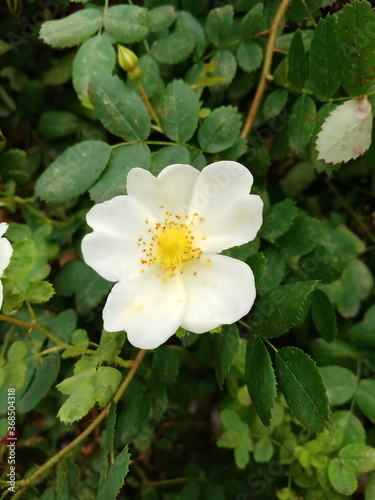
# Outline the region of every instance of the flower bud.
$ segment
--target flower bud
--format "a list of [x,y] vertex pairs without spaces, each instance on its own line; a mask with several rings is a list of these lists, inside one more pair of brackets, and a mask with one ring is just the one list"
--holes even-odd
[[130,71],[128,71],[128,77],[133,80],[137,80],[141,77],[142,73],[141,67],[137,66],[135,68]]
[[118,62],[121,68],[126,71],[128,72],[132,71],[137,68],[137,65],[138,59],[134,52],[127,48],[119,44],[118,45]]

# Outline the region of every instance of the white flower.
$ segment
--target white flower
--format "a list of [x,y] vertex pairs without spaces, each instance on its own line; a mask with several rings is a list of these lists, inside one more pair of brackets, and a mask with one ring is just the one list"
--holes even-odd
[[103,310],[104,328],[108,331],[126,330],[130,342],[138,348],[153,349],[166,341],[180,326],[192,332],[203,333],[222,324],[231,324],[249,312],[256,295],[253,273],[245,262],[217,254],[223,250],[246,243],[255,238],[262,222],[262,202],[259,196],[249,194],[254,178],[242,164],[230,161],[221,161],[207,166],[200,172],[189,165],[171,165],[164,169],[156,178],[149,172],[140,168],[131,169],[127,179],[128,196],[119,196],[93,207],[87,215],[87,221],[94,231],[83,238],[82,247],[84,260],[106,280],[118,282],[113,288]]
[[[10,243],[7,239],[2,237],[5,233],[8,227],[8,223],[2,222],[4,223],[0,223],[0,278],[9,264],[13,251],[13,249]],[[3,302],[3,286],[0,280],[0,309]]]

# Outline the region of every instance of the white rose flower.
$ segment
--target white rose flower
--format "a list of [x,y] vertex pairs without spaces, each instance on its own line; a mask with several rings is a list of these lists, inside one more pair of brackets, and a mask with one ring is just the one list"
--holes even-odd
[[245,262],[218,254],[223,250],[246,243],[254,239],[262,223],[262,202],[259,196],[249,194],[253,181],[251,173],[240,163],[229,161],[221,161],[209,165],[200,172],[191,166],[178,164],[167,167],[156,177],[142,168],[131,169],[127,178],[128,195],[116,197],[93,207],[87,214],[87,221],[94,231],[83,238],[82,249],[85,261],[105,279],[116,282],[108,298],[103,311],[104,329],[111,332],[125,330],[131,343],[138,348],[153,349],[165,342],[180,326],[192,332],[202,333],[224,324],[231,324],[247,314],[252,306],[256,294],[253,272]]
[[[11,257],[13,253],[13,249],[10,243],[7,239],[3,237],[8,227],[8,223],[2,222],[4,223],[0,223],[0,278],[10,262]],[[0,280],[0,309],[3,302],[3,286]]]

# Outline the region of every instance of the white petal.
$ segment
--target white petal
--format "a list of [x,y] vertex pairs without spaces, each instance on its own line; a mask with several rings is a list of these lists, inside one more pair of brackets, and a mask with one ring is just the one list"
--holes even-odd
[[108,331],[126,330],[129,342],[138,348],[153,349],[165,342],[179,327],[184,304],[184,294],[180,277],[176,276],[168,279],[166,283],[162,284],[162,278],[158,278],[155,273],[150,272],[130,281],[116,284],[113,288],[108,298],[103,311],[104,328]]
[[0,276],[2,275],[4,271],[8,266],[10,262],[11,257],[13,253],[13,249],[9,241],[5,238],[0,238]]
[[135,168],[129,171],[127,178],[127,189],[128,195],[142,204],[149,213],[150,218],[154,221],[160,221],[167,207],[166,207],[168,200],[167,195],[162,186],[158,181],[150,172],[140,168]]
[[148,213],[137,201],[127,196],[119,196],[95,206],[87,213],[87,222],[95,230],[83,238],[82,245],[82,250],[85,262],[89,265],[104,278],[110,281],[118,281],[125,278],[129,278],[140,273],[141,250],[138,244],[138,238],[144,238],[147,242],[150,238],[148,231],[150,227],[146,222]]
[[169,198],[168,202],[174,205],[178,211],[180,216],[188,213],[194,186],[200,174],[198,170],[189,165],[175,164],[164,168],[157,178],[163,189],[167,193]]
[[8,228],[8,223],[3,222],[1,223],[0,224],[0,237],[2,237],[4,235]]
[[[195,265],[196,277],[191,273],[184,273],[183,277],[186,296],[184,313],[181,322],[182,327],[194,333],[202,333],[223,324],[230,324],[238,320],[248,313],[252,306],[255,299],[256,293],[253,274],[248,265],[241,261],[220,255],[212,254],[203,254],[199,265]],[[209,268],[207,264],[207,259],[211,260]]]
[[205,219],[197,224],[193,236],[206,238],[200,246],[203,251],[210,252],[218,252],[231,247],[244,244],[254,239],[262,223],[262,213],[263,203],[259,196],[249,194],[253,179],[251,173],[243,166],[237,162],[223,161],[209,165],[202,170],[201,174],[194,187],[191,210]]
[[3,301],[3,285],[0,280],[0,309],[1,309]]

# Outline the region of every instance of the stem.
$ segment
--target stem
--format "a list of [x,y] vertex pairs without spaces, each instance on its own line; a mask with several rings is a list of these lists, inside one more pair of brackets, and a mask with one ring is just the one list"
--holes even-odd
[[[66,349],[73,349],[78,352],[87,354],[92,355],[97,355],[97,351],[95,350],[83,348],[68,344],[62,341],[50,332],[41,326],[36,323],[28,323],[13,317],[2,315],[0,313],[0,320],[15,324],[19,326],[23,327],[29,330],[34,328],[43,334],[61,348]],[[114,360],[115,363],[125,368],[129,368],[130,364],[133,365],[133,362],[126,361],[121,358],[118,355]]]
[[17,487],[20,487],[13,497],[13,500],[18,500],[29,486],[35,481],[46,471],[68,454],[90,434],[104,419],[107,415],[111,404],[118,402],[130,383],[137,371],[141,362],[143,359],[147,351],[143,349],[141,349],[132,363],[132,366],[120,387],[114,396],[111,403],[109,403],[85,430],[65,447],[40,467],[29,477],[23,480],[17,481]]
[[257,113],[260,106],[269,76],[272,62],[275,43],[279,28],[288,6],[291,0],[282,0],[271,25],[269,32],[269,36],[265,52],[264,61],[262,71],[256,92],[252,103],[245,123],[240,136],[242,138],[247,138],[253,126]]
[[137,81],[138,87],[140,91],[142,97],[151,116],[159,128],[161,128],[160,122],[149,100],[145,90],[140,80],[138,79]]

